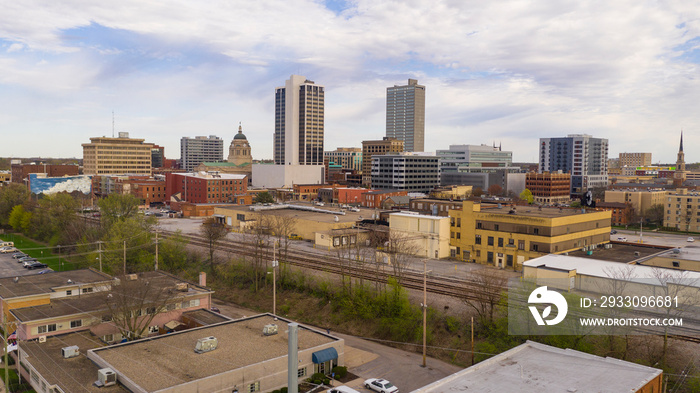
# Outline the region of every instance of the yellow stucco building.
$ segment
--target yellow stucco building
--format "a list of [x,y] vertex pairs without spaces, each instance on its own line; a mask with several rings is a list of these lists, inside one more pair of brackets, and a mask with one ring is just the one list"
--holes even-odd
[[408,213],[394,213],[389,215],[390,230],[404,236],[405,240],[412,244],[416,255],[429,258],[445,258],[450,256],[450,244],[449,240],[450,226],[448,217],[432,216]]
[[596,246],[610,242],[611,212],[576,209],[540,208],[524,206],[481,209],[481,203],[472,201],[464,201],[462,210],[450,210],[450,243],[452,255],[464,261],[471,261],[519,271],[524,261],[551,253],[561,254],[569,251]]

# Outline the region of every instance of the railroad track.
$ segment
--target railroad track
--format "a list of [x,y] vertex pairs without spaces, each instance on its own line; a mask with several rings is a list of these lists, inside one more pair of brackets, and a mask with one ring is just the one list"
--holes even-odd
[[[286,256],[285,262],[293,266],[366,280],[385,283],[395,275],[392,269],[383,264],[359,264],[355,263],[351,266],[342,266],[337,256],[291,248]],[[422,272],[404,270],[401,274],[401,284],[404,288],[422,291],[425,278],[426,292],[463,299],[477,301],[484,301],[496,295],[500,296],[501,290],[496,293],[490,293],[484,288],[484,284],[473,280],[442,276],[424,276]],[[251,242],[226,239],[219,242],[219,245],[214,248],[218,251],[231,252],[248,257],[261,257],[266,260],[272,260],[272,252],[267,249],[258,247]],[[681,327],[674,330],[680,334],[668,334],[669,338],[696,343],[700,343],[700,336],[689,335],[697,332],[696,329]],[[191,244],[208,248],[208,243],[198,236],[187,234],[179,234]],[[165,235],[175,235],[170,231],[160,231]],[[664,335],[649,330],[648,334]],[[527,308],[526,302],[522,302],[520,307]],[[695,322],[700,326],[700,320],[690,319]]]

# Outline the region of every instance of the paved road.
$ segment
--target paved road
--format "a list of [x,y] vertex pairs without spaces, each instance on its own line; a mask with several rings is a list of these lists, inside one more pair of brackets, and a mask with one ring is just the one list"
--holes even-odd
[[[688,237],[693,235],[679,234],[673,234],[645,231],[641,233],[641,239],[644,244],[659,245],[674,247],[683,247],[700,242],[700,239],[695,239],[695,242],[687,242]],[[638,230],[627,229],[629,230],[618,230],[617,234],[611,236],[611,240],[616,240],[620,237],[626,237],[628,242],[639,243],[640,237],[640,231]]]
[[[361,386],[364,380],[370,378],[385,378],[397,385],[402,392],[409,392],[462,370],[462,368],[445,362],[428,357],[425,368],[422,367],[422,355],[386,346],[379,343],[352,336],[331,331],[332,335],[345,339],[345,358],[349,371],[360,378],[346,384],[363,393],[371,391]],[[240,307],[234,304],[214,299],[214,305],[219,308],[222,314],[234,318],[239,318],[258,314],[257,312]]]

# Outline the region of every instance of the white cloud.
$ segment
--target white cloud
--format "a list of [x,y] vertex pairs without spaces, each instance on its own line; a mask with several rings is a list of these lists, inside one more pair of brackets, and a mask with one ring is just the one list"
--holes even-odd
[[[382,137],[384,130],[384,88],[416,76],[427,88],[427,149],[436,150],[450,143],[488,143],[498,139],[515,152],[516,160],[529,160],[535,154],[537,138],[583,132],[611,139],[611,157],[619,151],[652,150],[655,159],[674,160],[679,128],[686,128],[689,141],[700,125],[694,114],[699,95],[697,65],[687,59],[688,52],[698,49],[700,30],[700,6],[686,1],[648,2],[625,0],[614,2],[531,2],[508,0],[494,2],[354,0],[339,16],[312,0],[290,2],[281,0],[214,2],[179,1],[163,3],[128,0],[107,4],[76,1],[9,3],[0,15],[0,38],[12,43],[0,59],[0,83],[28,96],[13,103],[14,113],[1,119],[43,112],[60,113],[60,108],[85,108],[84,112],[69,110],[75,127],[83,127],[81,139],[70,141],[74,154],[80,155],[79,145],[96,131],[87,126],[121,104],[147,138],[150,132],[173,153],[181,136],[195,134],[192,129],[212,129],[226,133],[239,119],[250,125],[255,158],[271,156],[272,93],[291,73],[300,73],[327,87],[326,147],[360,145],[361,140]],[[686,152],[688,161],[700,159],[691,151]],[[131,40],[120,41],[121,36],[130,34]],[[49,118],[42,128],[52,129]],[[90,26],[105,26],[96,33]],[[11,125],[24,127],[19,119]]]

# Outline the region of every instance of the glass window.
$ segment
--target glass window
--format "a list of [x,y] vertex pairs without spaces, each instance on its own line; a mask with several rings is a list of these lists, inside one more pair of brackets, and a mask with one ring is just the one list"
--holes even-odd
[[503,247],[504,242],[503,239],[504,238],[498,238],[498,247]]
[[491,251],[487,252],[487,262],[492,263],[493,263],[493,252],[489,252]]
[[482,244],[481,241],[481,235],[476,235],[475,238],[475,244],[479,244],[478,245]]
[[71,321],[70,324],[71,328],[77,328],[82,326],[82,320],[73,320],[75,321]]
[[487,239],[487,243],[489,246],[493,246],[494,244],[494,237],[490,236]]

